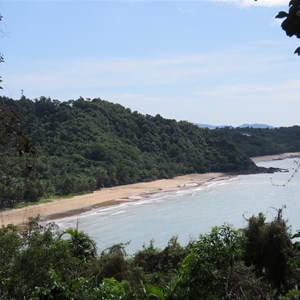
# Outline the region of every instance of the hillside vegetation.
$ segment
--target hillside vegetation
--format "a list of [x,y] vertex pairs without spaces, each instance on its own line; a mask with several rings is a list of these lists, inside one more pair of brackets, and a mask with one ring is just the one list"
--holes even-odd
[[294,126],[290,127],[270,128],[234,128],[230,127],[220,128],[213,130],[213,134],[217,137],[221,137],[236,145],[239,150],[249,157],[277,154],[281,153],[290,152],[296,152],[300,151],[300,126]]
[[22,126],[31,137],[36,150],[36,155],[26,155],[18,156],[14,147],[9,142],[1,149],[0,174],[0,206],[5,207],[17,202],[37,199],[42,196],[53,195],[63,195],[90,191],[104,187],[126,184],[142,181],[148,181],[160,178],[168,178],[189,173],[203,173],[213,171],[235,171],[256,169],[255,165],[231,143],[222,138],[213,136],[210,131],[202,129],[188,122],[165,119],[159,115],[153,116],[139,114],[123,107],[100,99],[87,100],[81,99],[62,102],[43,97],[37,100],[32,100],[22,97],[19,101],[0,96],[0,105],[8,110],[16,112],[20,117]]

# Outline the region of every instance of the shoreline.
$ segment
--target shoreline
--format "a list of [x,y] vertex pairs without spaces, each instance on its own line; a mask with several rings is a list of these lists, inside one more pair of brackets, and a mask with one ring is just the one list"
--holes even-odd
[[21,208],[8,210],[0,212],[0,226],[6,226],[9,224],[20,225],[24,225],[30,217],[40,216],[40,220],[44,222],[50,221],[76,215],[97,208],[121,204],[127,202],[131,202],[146,199],[157,194],[171,192],[203,186],[210,182],[232,177],[232,176],[225,173],[207,173],[203,174],[194,174],[179,176],[169,179],[164,179],[148,182],[143,182],[101,189],[88,194],[80,195],[65,199],[58,199],[47,203],[37,204]]
[[[51,221],[81,214],[96,208],[107,207],[114,205],[146,199],[160,193],[174,192],[204,186],[210,182],[223,180],[237,175],[233,175],[226,173],[206,173],[204,174],[194,174],[179,176],[169,179],[164,179],[148,182],[143,182],[101,189],[88,194],[80,195],[65,199],[56,199],[47,203],[37,204],[17,209],[11,209],[0,212],[0,226],[6,226],[9,224],[13,224],[17,226],[25,224],[30,217],[40,216],[40,220],[44,222]],[[293,153],[287,153],[276,155],[270,155],[250,158],[256,163],[260,161],[280,160],[282,159],[300,157],[300,151]]]
[[278,160],[282,160],[288,158],[299,158],[300,156],[300,152],[287,152],[289,153],[284,153],[280,154],[272,155],[259,156],[250,158],[253,162],[257,163],[258,162],[265,161]]

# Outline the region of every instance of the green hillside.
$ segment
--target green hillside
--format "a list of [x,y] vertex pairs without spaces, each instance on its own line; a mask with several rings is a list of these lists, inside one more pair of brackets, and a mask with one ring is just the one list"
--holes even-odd
[[289,152],[296,152],[300,151],[300,126],[294,126],[290,127],[270,128],[234,128],[230,127],[220,128],[213,130],[213,133],[216,137],[223,138],[236,145],[239,150],[249,157],[259,156],[264,155],[269,155],[282,153]]
[[38,100],[31,100],[24,97],[18,101],[1,96],[0,104],[8,110],[17,112],[21,119],[22,125],[32,139],[38,154],[33,158],[24,155],[20,158],[16,153],[15,149],[8,145],[1,151],[0,186],[1,198],[1,206],[9,206],[13,202],[36,199],[41,196],[50,195],[62,195],[90,191],[104,187],[119,185],[162,178],[170,178],[174,176],[190,173],[203,173],[213,171],[235,171],[255,169],[255,165],[232,144],[221,138],[214,137],[208,130],[201,129],[191,123],[165,119],[159,115],[153,116],[140,114],[122,106],[98,99],[88,100],[81,99],[62,102],[43,97]]

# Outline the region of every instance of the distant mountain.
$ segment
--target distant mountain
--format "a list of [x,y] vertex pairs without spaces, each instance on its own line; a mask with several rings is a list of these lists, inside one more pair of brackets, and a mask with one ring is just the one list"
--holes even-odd
[[260,128],[264,129],[268,128],[270,129],[275,127],[270,125],[264,124],[260,124],[254,123],[256,124],[243,124],[237,127],[240,128]]
[[214,125],[206,124],[202,124],[196,123],[198,124],[194,124],[201,128],[206,128],[212,130],[218,128],[223,128],[228,126],[224,125]]
[[261,124],[257,123],[251,124],[243,124],[239,126],[235,127],[234,127],[230,125],[219,125],[203,124],[197,123],[194,125],[196,125],[201,128],[206,128],[212,130],[216,129],[217,128],[223,128],[227,127],[232,128],[256,128],[267,129],[265,128],[271,129],[275,127],[267,124]]

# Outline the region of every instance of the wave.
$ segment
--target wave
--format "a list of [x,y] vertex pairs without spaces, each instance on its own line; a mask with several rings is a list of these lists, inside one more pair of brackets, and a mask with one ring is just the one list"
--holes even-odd
[[153,192],[140,195],[128,198],[128,202],[120,203],[111,206],[94,208],[92,209],[73,216],[70,216],[55,220],[55,223],[62,229],[69,227],[75,226],[77,221],[84,219],[92,217],[96,217],[107,218],[111,216],[119,215],[129,211],[132,208],[140,206],[149,206],[156,205],[165,201],[177,201],[184,198],[192,196],[196,197],[200,192],[207,191],[216,187],[228,184],[235,178],[233,177],[221,177],[199,184],[187,185],[173,189],[163,191],[159,189]]

